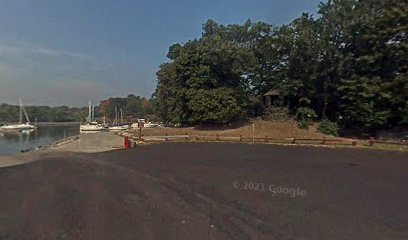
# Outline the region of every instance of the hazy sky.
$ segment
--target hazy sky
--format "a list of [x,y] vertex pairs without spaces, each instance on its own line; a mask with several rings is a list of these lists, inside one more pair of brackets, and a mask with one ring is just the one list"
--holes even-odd
[[125,96],[130,93],[150,97],[155,88],[156,82],[155,73],[161,63],[165,61],[168,48],[171,44],[178,42],[182,43],[200,36],[202,24],[209,18],[224,24],[242,23],[249,19],[256,21],[264,21],[274,25],[281,25],[289,22],[304,12],[315,13],[320,0],[206,0],[199,1],[191,0],[29,0],[0,0],[0,102],[17,103],[19,97],[23,95],[26,105],[59,105],[82,106],[87,105],[88,100],[98,101],[111,96]]

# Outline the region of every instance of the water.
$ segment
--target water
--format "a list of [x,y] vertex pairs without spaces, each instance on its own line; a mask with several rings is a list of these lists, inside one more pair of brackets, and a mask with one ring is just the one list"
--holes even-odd
[[17,132],[0,132],[0,155],[8,155],[21,152],[23,150],[34,148],[41,146],[50,144],[65,137],[73,136],[79,134],[79,126],[75,125],[70,126],[44,126],[40,127],[36,130],[31,132],[25,132],[21,133]]

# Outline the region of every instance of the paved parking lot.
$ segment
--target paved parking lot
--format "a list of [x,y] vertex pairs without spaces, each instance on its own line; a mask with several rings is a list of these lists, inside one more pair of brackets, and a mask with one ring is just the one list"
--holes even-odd
[[327,148],[223,143],[165,143],[101,153],[70,153],[50,155],[41,160],[22,165],[0,169],[0,239],[211,239],[287,239],[304,240],[327,239],[335,240],[360,239],[408,239],[408,153],[359,149],[333,149]]

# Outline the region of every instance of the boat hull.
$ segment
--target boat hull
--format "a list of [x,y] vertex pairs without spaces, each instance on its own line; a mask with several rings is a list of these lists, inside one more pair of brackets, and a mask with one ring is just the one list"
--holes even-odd
[[145,123],[144,126],[144,128],[156,128],[160,126],[158,124],[150,123]]
[[1,130],[8,131],[17,131],[28,130],[35,129],[36,127],[32,125],[28,124],[14,124],[12,125],[7,125],[0,127]]
[[112,131],[125,131],[129,129],[129,126],[128,125],[124,125],[122,126],[115,126],[109,127],[109,130]]
[[92,125],[81,125],[80,127],[80,131],[83,132],[93,132],[102,131],[106,129],[102,126]]

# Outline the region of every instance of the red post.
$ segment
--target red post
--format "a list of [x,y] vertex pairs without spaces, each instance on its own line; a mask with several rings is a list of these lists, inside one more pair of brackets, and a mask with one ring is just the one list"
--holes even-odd
[[129,138],[130,137],[126,136],[124,138],[124,148],[127,149],[129,148]]

